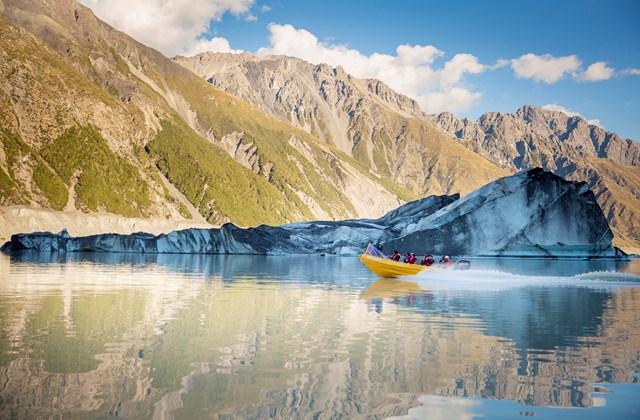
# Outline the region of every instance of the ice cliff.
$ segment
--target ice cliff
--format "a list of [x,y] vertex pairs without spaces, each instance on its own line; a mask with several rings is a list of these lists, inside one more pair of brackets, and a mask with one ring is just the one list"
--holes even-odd
[[159,235],[140,233],[130,235],[104,234],[73,238],[64,231],[57,234],[46,232],[14,235],[1,249],[5,252],[28,250],[43,252],[121,252],[144,253],[205,253],[283,255],[290,254],[359,254],[365,245],[380,238],[385,242],[385,251],[391,251],[461,255],[502,256],[614,256],[615,251],[612,245],[613,234],[593,194],[584,183],[566,181],[560,177],[540,169],[533,169],[494,181],[462,198],[458,196],[432,196],[406,204],[378,219],[349,220],[338,222],[305,222],[273,227],[265,225],[244,229],[229,223],[218,229],[187,229]]

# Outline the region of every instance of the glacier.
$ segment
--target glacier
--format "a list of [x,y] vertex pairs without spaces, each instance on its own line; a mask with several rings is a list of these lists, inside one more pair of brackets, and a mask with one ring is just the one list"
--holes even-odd
[[461,198],[458,194],[447,196],[432,196],[408,203],[377,219],[301,222],[278,226],[263,225],[251,228],[242,228],[229,223],[215,229],[188,229],[157,235],[140,232],[129,235],[107,234],[73,237],[64,230],[60,233],[40,232],[13,235],[1,250],[7,253],[22,251],[51,252],[187,253],[200,254],[252,254],[265,255],[320,254],[353,255],[361,253],[368,243],[383,239],[386,254],[395,249],[402,254],[406,252],[474,256],[577,257],[613,257],[617,253],[612,243],[613,234],[592,192],[585,183],[573,182],[537,168],[499,179]]

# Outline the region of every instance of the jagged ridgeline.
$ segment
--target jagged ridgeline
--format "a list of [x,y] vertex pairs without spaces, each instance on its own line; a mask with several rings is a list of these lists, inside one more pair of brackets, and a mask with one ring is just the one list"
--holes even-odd
[[615,234],[615,244],[634,253],[640,251],[640,143],[629,139],[623,139],[615,133],[590,124],[579,116],[569,116],[561,112],[526,105],[514,113],[486,113],[475,122],[468,119],[460,120],[448,112],[429,117],[439,127],[470,149],[490,159],[503,168],[516,170],[537,167],[553,172],[569,180],[586,182],[593,191]]
[[296,58],[281,56],[257,57],[249,53],[233,54],[207,52],[188,58],[177,56],[174,60],[226,92],[241,98],[278,119],[307,132],[330,144],[380,175],[419,195],[466,194],[497,178],[510,174],[484,157],[467,149],[428,122],[416,101],[395,92],[379,80],[355,78],[339,66],[334,68],[326,64],[315,65]]
[[513,114],[487,113],[476,122],[458,119],[449,112],[434,116],[425,115],[415,101],[392,90],[381,81],[354,78],[339,67],[333,68],[325,64],[315,65],[293,57],[277,56],[257,57],[248,53],[236,54],[206,52],[193,57],[174,57],[176,61],[227,92],[240,97],[280,119],[316,135],[380,173],[389,175],[394,181],[419,194],[466,194],[479,186],[477,182],[484,179],[489,181],[519,170],[541,167],[567,179],[586,182],[594,192],[615,234],[615,244],[632,252],[640,250],[640,144],[593,125],[578,116],[570,117],[563,113],[528,105]]
[[191,218],[190,206],[212,223],[232,222],[244,226],[274,224],[319,218],[332,219],[374,216],[418,197],[398,186],[310,134],[294,128],[225,93],[158,53],[99,21],[89,10],[71,0],[0,0],[1,73],[0,92],[2,148],[0,152],[0,205],[30,205],[60,210],[105,211],[125,216]]

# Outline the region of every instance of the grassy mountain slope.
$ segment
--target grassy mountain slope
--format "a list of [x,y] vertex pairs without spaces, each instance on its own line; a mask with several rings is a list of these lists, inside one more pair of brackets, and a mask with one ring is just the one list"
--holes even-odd
[[92,123],[99,120],[91,118],[90,113],[110,111],[113,118],[126,118],[127,110],[120,107],[116,98],[91,82],[43,44],[0,16],[0,33],[3,55],[0,61],[3,77],[0,81],[0,96],[5,105],[2,120],[2,158],[0,162],[0,205],[27,204],[62,210],[69,201],[69,190],[74,186],[74,198],[79,208],[88,211],[104,210],[128,216],[171,215],[177,214],[177,209],[165,204],[167,199],[151,165],[142,165],[135,157],[143,152],[141,148],[131,144],[125,153],[117,153]]
[[0,205],[19,204],[56,209],[80,209],[87,212],[104,211],[129,216],[180,218],[190,214],[162,183],[161,172],[208,221],[216,223],[231,221],[244,226],[266,223],[275,224],[319,218],[373,217],[418,196],[369,171],[367,167],[304,131],[292,127],[219,90],[156,51],[142,45],[98,20],[89,10],[71,0],[0,0],[0,44],[3,53],[0,57],[0,103],[7,112],[0,116],[2,139],[0,151]]

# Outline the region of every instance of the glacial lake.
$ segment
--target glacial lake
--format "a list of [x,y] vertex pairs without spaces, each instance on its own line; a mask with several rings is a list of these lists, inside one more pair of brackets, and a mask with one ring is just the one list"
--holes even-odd
[[640,419],[640,259],[626,262],[562,260],[473,259],[471,270],[424,274],[400,280],[382,279],[367,270],[356,257],[316,256],[268,257],[211,255],[28,254],[0,255],[0,419],[53,418],[227,419],[298,418],[509,419],[532,416],[543,419]]

